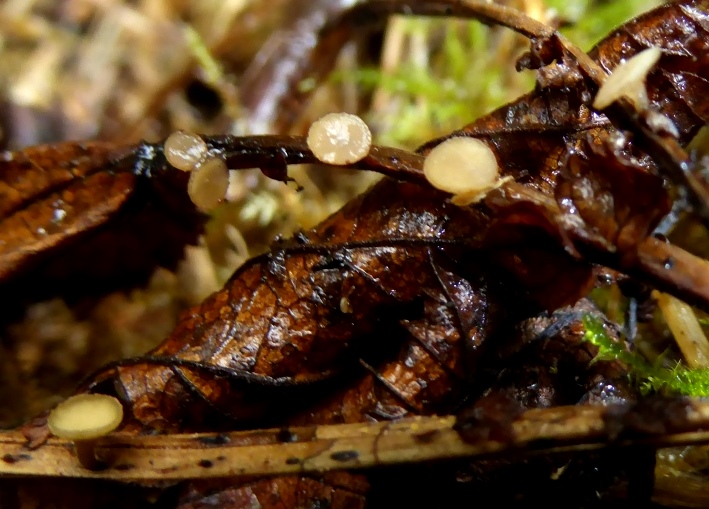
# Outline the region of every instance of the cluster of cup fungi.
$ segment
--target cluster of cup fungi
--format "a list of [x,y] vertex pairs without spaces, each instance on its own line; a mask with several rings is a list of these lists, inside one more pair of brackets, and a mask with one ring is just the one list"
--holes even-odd
[[[453,194],[452,202],[459,205],[466,205],[477,202],[490,190],[504,183],[507,179],[500,179],[498,162],[491,149],[483,142],[473,138],[455,137],[440,144],[431,151],[424,163],[424,176],[436,188]],[[211,154],[204,140],[196,134],[178,131],[169,136],[164,144],[164,151],[167,161],[177,169],[191,172],[187,192],[198,209],[208,212],[212,210],[224,200],[229,184],[229,171],[223,159],[217,154]],[[318,160],[328,165],[351,165],[367,157],[372,145],[372,134],[366,123],[358,116],[346,113],[329,113],[314,122],[308,131],[307,145]]]
[[180,170],[190,172],[187,191],[190,198],[197,208],[205,212],[211,211],[224,201],[229,187],[229,171],[223,158],[216,154],[211,154],[205,141],[196,134],[180,131],[171,134],[164,143],[164,151],[167,161],[174,167]]
[[[461,206],[478,202],[487,192],[504,184],[509,177],[500,178],[499,166],[495,154],[483,141],[469,137],[460,136],[448,139],[431,150],[424,162],[424,175],[432,186],[453,195],[450,201]],[[97,394],[79,394],[68,399],[53,410],[48,419],[49,430],[58,437],[73,441],[79,462],[87,469],[99,469],[101,462],[95,455],[96,441],[119,427],[123,417],[123,409],[120,402],[113,397]],[[164,151],[168,162],[177,169],[191,172],[188,187],[188,194],[199,209],[208,212],[224,201],[229,186],[229,171],[223,158],[210,152],[204,140],[196,134],[178,131],[168,137],[164,145]],[[314,156],[324,163],[332,165],[350,165],[366,157],[372,145],[372,135],[365,122],[355,115],[344,113],[330,113],[313,123],[308,132],[307,143]],[[593,105],[596,109],[604,109],[622,97],[628,99],[640,108],[647,108],[648,100],[644,85],[645,77],[661,56],[661,50],[651,47],[619,65],[600,88]]]

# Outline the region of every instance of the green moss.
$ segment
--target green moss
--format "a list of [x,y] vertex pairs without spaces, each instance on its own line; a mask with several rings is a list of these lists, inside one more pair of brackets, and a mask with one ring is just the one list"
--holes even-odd
[[497,37],[491,37],[491,30],[477,22],[470,21],[412,18],[403,18],[398,26],[407,47],[396,67],[388,72],[371,68],[359,70],[354,78],[368,89],[377,89],[389,97],[388,103],[379,111],[371,112],[368,119],[377,128],[379,143],[410,148],[459,128],[472,120],[528,91],[533,85],[533,73],[518,75],[514,70],[513,61],[521,49],[511,34],[502,35],[502,30],[496,30]]
[[[534,83],[534,72],[515,73],[514,61],[529,45],[519,36],[515,36],[508,29],[489,28],[476,21],[468,21],[404,17],[397,26],[405,46],[398,65],[389,71],[372,68],[360,70],[355,75],[355,80],[370,90],[377,89],[389,95],[387,105],[369,113],[367,121],[374,126],[377,143],[410,148],[460,128],[473,120],[530,90]],[[630,0],[611,2],[599,2],[587,0],[545,0],[545,7],[570,25],[562,30],[570,40],[582,48],[588,48],[613,28],[660,2],[643,0]]]
[[632,0],[610,1],[574,0],[544,0],[547,7],[553,9],[557,12],[560,19],[570,23],[568,27],[561,31],[577,45],[583,49],[588,49],[613,29],[633,17],[652,8],[661,4],[659,0]]
[[599,353],[593,362],[600,361],[619,360],[627,365],[643,393],[657,393],[696,396],[702,397],[709,396],[709,369],[690,369],[679,362],[669,369],[658,364],[651,364],[638,353],[628,350],[624,344],[613,340],[606,332],[602,322],[587,314],[584,318],[585,334],[585,340],[598,347]]

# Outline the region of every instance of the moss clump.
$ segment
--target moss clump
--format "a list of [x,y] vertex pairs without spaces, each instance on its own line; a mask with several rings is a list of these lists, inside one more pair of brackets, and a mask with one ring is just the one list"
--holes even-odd
[[638,353],[627,349],[623,343],[616,342],[607,334],[601,321],[587,314],[583,320],[585,328],[585,340],[598,347],[599,352],[594,361],[609,360],[618,360],[628,365],[632,374],[643,393],[656,393],[695,396],[700,397],[709,396],[709,369],[705,368],[697,369],[691,369],[680,363],[676,363],[671,367],[664,367],[657,363],[650,363]]

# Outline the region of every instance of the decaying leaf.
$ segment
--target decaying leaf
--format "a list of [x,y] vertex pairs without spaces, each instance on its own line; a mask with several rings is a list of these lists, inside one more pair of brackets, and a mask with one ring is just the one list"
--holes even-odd
[[122,147],[107,143],[92,142],[40,146],[16,152],[4,152],[0,162],[0,186],[2,226],[0,249],[0,281],[4,286],[3,305],[57,296],[71,297],[88,293],[104,293],[114,288],[127,288],[146,280],[156,265],[175,266],[185,244],[195,242],[205,217],[195,210],[185,192],[187,176],[164,163],[145,165],[145,159],[153,160],[149,145]]
[[[449,135],[476,137],[493,149],[503,175],[514,180],[490,191],[480,204],[460,208],[428,184],[422,172],[423,158],[441,139],[425,144],[416,154],[377,146],[355,167],[384,173],[385,179],[313,228],[276,241],[269,252],[245,263],[222,288],[183,314],[167,339],[146,355],[112,363],[90,376],[79,390],[119,396],[127,415],[122,430],[130,445],[106,446],[108,470],[70,474],[146,481],[138,453],[142,433],[168,434],[147,439],[155,447],[193,432],[213,434],[189,438],[183,455],[210,453],[189,465],[163,468],[164,479],[187,481],[160,492],[160,502],[172,507],[353,507],[389,505],[444,506],[500,486],[509,475],[530,476],[520,492],[532,500],[544,500],[546,490],[559,488],[558,498],[584,504],[607,498],[646,503],[652,494],[654,446],[687,440],[682,434],[706,426],[706,405],[684,400],[644,400],[628,382],[628,367],[619,362],[594,362],[598,349],[582,341],[584,316],[607,320],[585,297],[597,283],[595,265],[608,267],[709,309],[709,263],[651,235],[677,198],[687,195],[697,215],[705,215],[703,179],[682,148],[709,119],[708,3],[704,0],[684,0],[663,6],[617,29],[586,56],[551,29],[508,8],[477,2],[422,2],[413,8],[418,14],[471,16],[508,26],[532,39],[532,48],[519,65],[540,70],[535,91]],[[185,198],[186,174],[167,166],[160,143],[122,147],[104,144],[66,144],[6,153],[0,168],[0,284],[27,299],[54,294],[72,296],[60,286],[83,270],[101,290],[144,274],[146,267],[173,262],[180,247],[194,240],[203,218]],[[287,165],[316,161],[301,136],[204,136],[209,151],[235,169],[257,167],[270,179],[288,181]],[[649,46],[662,49],[662,57],[647,79],[649,109],[622,102],[601,113],[590,106],[607,70]],[[302,71],[317,80],[330,68],[336,51],[374,13],[395,13],[412,7],[405,1],[360,4],[324,27]],[[391,487],[427,481],[424,469],[351,474],[339,468],[377,465],[388,446],[403,456],[388,462],[501,453],[486,459],[446,463],[434,477],[443,492],[424,498],[412,491],[401,496]],[[66,443],[49,440],[42,417],[22,428],[31,448],[6,453],[2,460],[13,473],[51,473],[43,454],[67,459]],[[241,438],[245,446],[306,447],[304,454],[255,461],[252,471],[234,464],[211,480],[189,481],[225,463],[219,448]],[[510,464],[509,451],[535,452],[542,442],[548,449],[623,444],[638,453],[627,460],[613,449],[572,456],[544,456]],[[398,418],[460,414],[453,429],[450,417],[424,433],[416,430],[426,419],[396,429]],[[437,444],[441,451],[426,457],[396,449],[395,428],[406,443]],[[4,480],[10,507],[23,507],[24,484]],[[282,427],[280,434],[252,432],[246,439],[234,430]],[[298,107],[286,109],[276,125],[291,124]],[[366,457],[355,448],[331,450],[351,441],[368,448]],[[129,254],[113,265],[110,257],[118,245]],[[623,342],[616,325],[607,323],[613,341]],[[18,432],[6,435],[7,447],[18,447]],[[354,434],[326,440],[330,430]],[[104,503],[89,496],[86,506]]]

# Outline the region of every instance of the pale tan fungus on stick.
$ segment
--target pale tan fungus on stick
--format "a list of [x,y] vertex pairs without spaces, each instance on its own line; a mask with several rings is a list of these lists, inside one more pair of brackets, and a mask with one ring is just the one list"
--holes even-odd
[[358,116],[345,113],[329,113],[314,122],[309,129],[307,137],[307,145],[316,157],[324,163],[338,165],[346,165],[355,163],[368,155],[372,142],[372,135],[366,123]]
[[208,152],[208,147],[205,141],[199,136],[195,134],[182,131],[176,131],[167,138],[164,144],[164,150],[165,156],[169,164],[178,169],[185,171],[192,171],[198,167],[206,157]]
[[691,306],[668,294],[653,290],[653,295],[657,301],[663,316],[688,365],[692,368],[709,368],[709,343]]
[[453,137],[434,147],[426,157],[423,166],[423,171],[426,178],[432,186],[440,190],[448,192],[454,195],[451,201],[455,204],[461,206],[473,204],[483,199],[488,192],[511,180],[511,177],[499,178],[499,168],[495,153],[483,142],[475,138],[465,137]]
[[82,466],[88,469],[95,470],[101,466],[101,461],[95,456],[95,447],[98,439],[114,431],[120,424],[123,418],[123,407],[115,397],[99,394],[80,394],[71,397],[61,403],[50,413],[47,423],[50,432],[58,437],[73,441],[77,457]]
[[229,185],[229,172],[225,162],[221,157],[209,157],[201,164],[196,167],[191,173],[187,189],[188,194],[193,203],[202,211],[208,212],[212,210],[225,200]]
[[616,67],[600,87],[593,103],[593,107],[600,110],[604,109],[623,97],[631,101],[638,110],[645,110],[650,106],[645,87],[645,80],[648,74],[658,61],[662,54],[661,48],[652,47],[642,51]]

